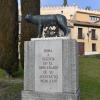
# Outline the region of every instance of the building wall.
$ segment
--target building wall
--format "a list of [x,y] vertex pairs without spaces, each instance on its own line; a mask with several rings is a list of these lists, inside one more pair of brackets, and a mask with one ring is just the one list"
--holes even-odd
[[77,12],[75,18],[75,20],[79,21],[83,21],[87,22],[91,19],[89,19],[89,15],[85,13],[83,13]]
[[[80,10],[76,11],[75,18],[75,20],[79,21],[90,22],[95,22],[97,20],[92,21],[94,20],[91,20],[91,16],[100,18],[100,12],[96,13],[98,12],[91,12],[86,10],[86,12],[82,11],[78,11]],[[93,17],[93,19],[94,19],[94,18]]]
[[[76,39],[78,43],[79,42],[85,43],[84,44],[84,52],[85,50],[84,54],[87,55],[94,54],[98,54],[99,53],[100,55],[100,28],[87,27],[79,26],[74,26],[74,27],[71,32],[71,38]],[[92,30],[90,29],[95,29],[96,31],[97,40],[91,40],[91,32],[89,36],[89,38],[87,34],[89,30]],[[84,39],[78,39],[78,28],[83,28],[83,33]],[[92,51],[92,43],[95,43],[96,45],[96,51]]]
[[[100,26],[100,21],[99,21],[96,23],[95,22],[97,21],[96,17],[100,18],[100,12],[94,11],[96,12],[92,11],[94,12],[90,11],[86,11],[88,10],[81,12],[83,11],[80,11],[78,10],[75,15],[75,20],[78,21],[85,22],[89,22],[90,24],[90,26],[88,25],[84,27],[84,25],[82,26],[83,25],[75,26],[74,24],[74,31],[75,33],[70,33],[73,34],[70,36],[74,36],[71,38],[75,38],[78,42],[83,42],[84,44],[84,48],[85,54],[84,52],[85,55],[96,54],[100,54],[100,27],[93,26],[96,24],[97,24]],[[92,40],[91,37],[91,33],[89,34],[89,38],[87,34],[90,30],[91,32],[91,29],[95,29],[96,33],[95,31],[97,39],[96,40]],[[78,39],[78,36],[75,37],[75,34],[76,33],[77,36],[78,34],[78,28],[82,28],[83,29],[83,33],[84,39]],[[92,45],[93,43],[96,44],[96,51],[92,51]],[[94,19],[91,20],[90,16],[94,16]]]
[[65,15],[67,19],[70,19],[70,17],[75,15],[75,13],[78,8],[77,6],[70,6],[66,7],[68,6],[64,7],[63,6],[61,7],[41,7],[40,13],[42,14],[40,15],[49,14],[61,14]]
[[[86,55],[97,54],[99,53],[100,55],[100,28],[95,27],[91,24],[97,20],[94,20],[94,21],[90,19],[90,16],[95,16],[100,17],[100,11],[93,10],[89,10],[81,9],[76,6],[68,6],[64,7],[42,7],[40,12],[42,13],[40,14],[62,14],[66,16],[66,17],[70,22],[72,26],[71,29],[70,36],[72,39],[76,39],[78,43],[79,42],[85,43],[84,44],[84,54]],[[96,31],[97,40],[91,40],[91,33],[89,34],[89,38],[87,34],[91,29],[95,29]],[[90,27],[88,24],[87,26],[81,25],[75,25],[72,21],[72,20],[77,21],[84,22],[88,22],[90,23]],[[83,34],[82,32],[84,39],[78,39],[78,28],[83,28]],[[96,51],[92,51],[92,44],[95,43],[96,45]],[[100,21],[99,21],[94,24],[98,24],[100,27]]]

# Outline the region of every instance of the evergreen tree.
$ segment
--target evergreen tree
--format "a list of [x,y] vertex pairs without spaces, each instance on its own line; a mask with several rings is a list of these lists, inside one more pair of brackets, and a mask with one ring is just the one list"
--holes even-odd
[[68,5],[67,4],[67,0],[64,0],[63,5],[64,6]]
[[23,50],[24,52],[23,48],[24,50],[24,44],[23,46],[25,40],[26,41],[31,39],[29,38],[37,37],[38,33],[37,32],[37,27],[31,24],[26,22],[24,19],[25,15],[29,13],[32,13],[34,15],[39,15],[40,13],[40,0],[22,0],[22,16],[23,14],[22,19],[23,17],[22,24],[22,28],[21,43],[21,58],[22,62],[21,60],[23,66],[23,55],[24,57],[23,53],[24,55]]
[[86,6],[85,8],[86,10],[90,10],[93,9],[89,6]]
[[17,53],[18,47],[17,49],[18,45],[18,26],[17,21],[18,23],[17,13],[18,15],[17,6],[17,0],[0,0],[0,67],[6,70],[9,75],[13,75],[13,73],[17,70],[18,66],[18,51]]

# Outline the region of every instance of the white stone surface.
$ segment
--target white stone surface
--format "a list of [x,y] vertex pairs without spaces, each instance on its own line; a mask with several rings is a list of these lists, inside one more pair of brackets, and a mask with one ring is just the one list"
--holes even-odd
[[66,37],[59,37],[55,38],[41,38],[33,39],[30,41],[25,42],[25,51],[24,70],[24,90],[22,93],[22,100],[79,100],[79,80],[78,69],[78,53],[77,44],[75,40],[66,38]]
[[22,100],[80,100],[79,97],[79,91],[77,91],[77,93],[72,94],[74,93],[54,93],[52,94],[42,93],[31,91],[23,91],[22,94]]
[[36,41],[35,44],[35,91],[44,92],[62,92],[62,41],[60,40],[55,40],[57,41],[54,40],[50,41],[47,40],[43,41]]
[[24,52],[24,90],[34,90],[35,88],[35,83],[34,78],[35,80],[35,73],[34,75],[35,71],[35,66],[34,68],[35,64],[35,59],[34,61],[35,57],[35,51],[34,53],[35,49],[35,43],[31,41],[27,41],[26,43],[25,41]]

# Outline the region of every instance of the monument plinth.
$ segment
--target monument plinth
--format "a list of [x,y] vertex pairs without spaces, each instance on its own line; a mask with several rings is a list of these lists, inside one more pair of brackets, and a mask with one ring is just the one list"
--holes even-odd
[[24,51],[25,49],[24,62],[24,89],[22,92],[22,100],[79,100],[79,94],[78,69],[78,54],[77,45],[76,41],[72,39],[68,39],[65,37],[57,37],[53,38],[41,38],[33,39],[30,41],[26,41]]

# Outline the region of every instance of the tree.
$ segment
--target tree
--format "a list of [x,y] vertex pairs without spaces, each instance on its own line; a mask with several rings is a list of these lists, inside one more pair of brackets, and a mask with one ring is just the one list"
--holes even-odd
[[93,9],[89,6],[86,6],[85,8],[86,10],[90,10]]
[[6,70],[9,75],[13,75],[13,74],[18,68],[18,50],[17,52],[18,48],[17,48],[18,46],[18,26],[17,21],[18,23],[17,12],[18,14],[17,7],[17,0],[0,0],[0,67]]
[[37,27],[31,24],[26,22],[24,19],[25,15],[29,13],[32,13],[34,15],[39,15],[40,13],[40,0],[22,0],[22,16],[23,14],[22,18],[23,16],[22,24],[22,28],[21,43],[21,61],[23,66],[23,58],[24,54],[23,56],[24,52],[23,54],[24,49],[23,51],[24,47],[24,41],[27,41],[31,39],[29,38],[37,37],[37,33],[38,35],[37,31]]
[[66,6],[67,4],[67,0],[64,0],[63,2],[63,6]]

